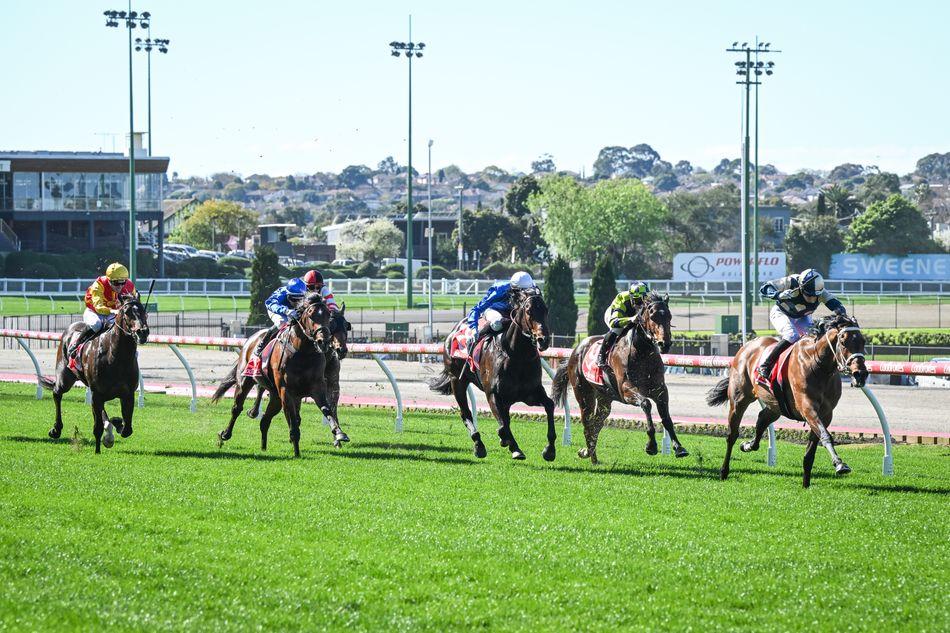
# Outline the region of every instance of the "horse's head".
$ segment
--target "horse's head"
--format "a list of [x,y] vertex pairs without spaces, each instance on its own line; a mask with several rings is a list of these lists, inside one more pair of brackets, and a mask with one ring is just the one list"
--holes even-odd
[[345,318],[345,303],[343,303],[340,310],[332,314],[329,324],[330,344],[336,351],[338,357],[341,361],[346,357],[348,350],[347,346],[348,334],[352,327],[350,323]]
[[307,294],[299,304],[298,311],[297,323],[303,336],[311,341],[320,351],[327,352],[330,339],[329,325],[331,314],[318,291]]
[[550,345],[550,333],[547,321],[548,309],[539,290],[531,289],[532,290],[516,291],[513,297],[511,317],[524,335],[531,339],[540,352],[546,350]]
[[667,353],[671,345],[671,323],[672,315],[668,303],[668,295],[662,296],[655,292],[650,292],[645,298],[638,317],[641,327],[651,341],[660,346],[662,353]]
[[865,361],[865,338],[856,319],[852,317],[841,315],[830,315],[817,321],[812,331],[816,338],[826,335],[831,346],[838,369],[843,373],[848,373],[851,378],[851,386],[860,388],[864,386],[869,373]]
[[130,335],[140,344],[146,343],[149,335],[149,329],[146,310],[137,294],[128,294],[120,296],[120,304],[115,319],[116,326],[122,331]]

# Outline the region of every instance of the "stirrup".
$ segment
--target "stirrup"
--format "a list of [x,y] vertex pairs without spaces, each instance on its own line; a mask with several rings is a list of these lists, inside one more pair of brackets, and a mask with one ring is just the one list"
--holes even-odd
[[769,390],[771,386],[769,380],[769,373],[771,372],[766,373],[761,371],[761,368],[757,368],[755,374],[755,383]]

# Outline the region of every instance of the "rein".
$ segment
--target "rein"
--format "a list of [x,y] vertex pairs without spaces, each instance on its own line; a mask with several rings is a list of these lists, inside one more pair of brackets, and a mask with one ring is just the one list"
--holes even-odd
[[[864,354],[859,352],[853,353],[845,357],[838,342],[838,336],[833,343],[829,340],[829,344],[832,348],[833,352],[833,356],[839,373],[848,373],[849,369],[849,364],[855,359],[861,359],[866,358]],[[837,335],[847,332],[860,332],[860,328],[855,326],[849,326],[836,330]],[[827,338],[830,330],[823,335]]]

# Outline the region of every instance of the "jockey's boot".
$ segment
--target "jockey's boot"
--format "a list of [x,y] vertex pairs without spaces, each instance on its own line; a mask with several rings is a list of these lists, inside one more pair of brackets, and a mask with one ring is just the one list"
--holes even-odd
[[607,362],[607,358],[611,349],[616,342],[619,336],[618,334],[612,331],[608,331],[603,340],[598,353],[597,366],[602,370],[606,369],[608,365]]
[[79,334],[74,341],[69,347],[65,355],[67,359],[70,358],[82,344],[94,338],[99,333],[91,327],[87,325]]
[[790,347],[793,343],[781,338],[776,345],[772,346],[758,368],[756,374],[756,379],[757,383],[767,387],[769,386],[769,380],[771,372],[781,353]]
[[478,343],[482,338],[493,336],[498,333],[505,330],[510,324],[510,319],[504,318],[501,322],[502,327],[497,331],[492,328],[490,324],[486,323],[482,328],[478,330],[476,334],[469,343],[468,353],[470,357],[473,353]]
[[265,347],[274,337],[280,329],[280,325],[274,325],[267,329],[256,346],[248,361],[248,365],[245,369],[245,374],[252,376],[260,376],[262,372],[262,354]]

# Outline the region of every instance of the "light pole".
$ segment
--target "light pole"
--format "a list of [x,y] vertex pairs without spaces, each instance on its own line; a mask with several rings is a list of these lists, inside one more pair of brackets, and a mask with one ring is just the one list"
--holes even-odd
[[135,196],[136,187],[135,176],[134,136],[133,81],[132,29],[139,27],[147,29],[151,15],[149,12],[138,13],[131,10],[131,0],[128,2],[128,12],[110,10],[103,12],[107,19],[106,27],[120,27],[120,21],[124,21],[128,32],[129,84],[129,189],[130,193],[129,222],[129,266],[130,278],[135,282],[137,271],[136,242],[137,238]]
[[413,210],[412,191],[413,187],[412,162],[412,63],[413,57],[422,58],[425,43],[416,43],[411,41],[411,14],[409,20],[409,42],[390,41],[391,55],[396,58],[404,54],[408,61],[408,164],[407,171],[406,260],[407,282],[406,287],[407,309],[411,309],[413,305],[412,292],[413,272],[412,268],[413,256],[413,226],[412,222]]
[[427,182],[427,206],[428,260],[428,319],[429,339],[431,340],[433,336],[433,298],[432,294],[433,274],[433,239],[432,216],[432,190],[431,186],[432,172],[432,153],[433,139],[428,140],[428,159]]
[[151,38],[149,30],[147,39],[135,38],[135,50],[140,51],[144,50],[147,55],[147,100],[148,122],[148,155],[152,156],[153,147],[152,138],[151,95],[151,53],[154,47],[161,53],[166,54],[170,43],[168,39]]
[[774,62],[753,61],[751,56],[781,51],[770,51],[768,43],[751,47],[745,41],[740,47],[739,42],[734,42],[727,52],[740,53],[745,59],[735,62],[736,74],[741,78],[735,82],[744,86],[744,116],[742,154],[742,191],[740,228],[742,269],[742,299],[741,303],[743,316],[741,326],[743,341],[752,329],[752,295],[755,284],[750,281],[750,249],[749,204],[750,189],[749,178],[749,156],[750,86],[760,84],[759,78],[763,75],[772,75]]
[[462,206],[464,186],[458,185],[454,188],[458,191],[459,198],[458,215],[458,247],[457,245],[458,270],[463,270],[463,255],[464,251],[463,244],[463,227],[462,218],[463,210]]

